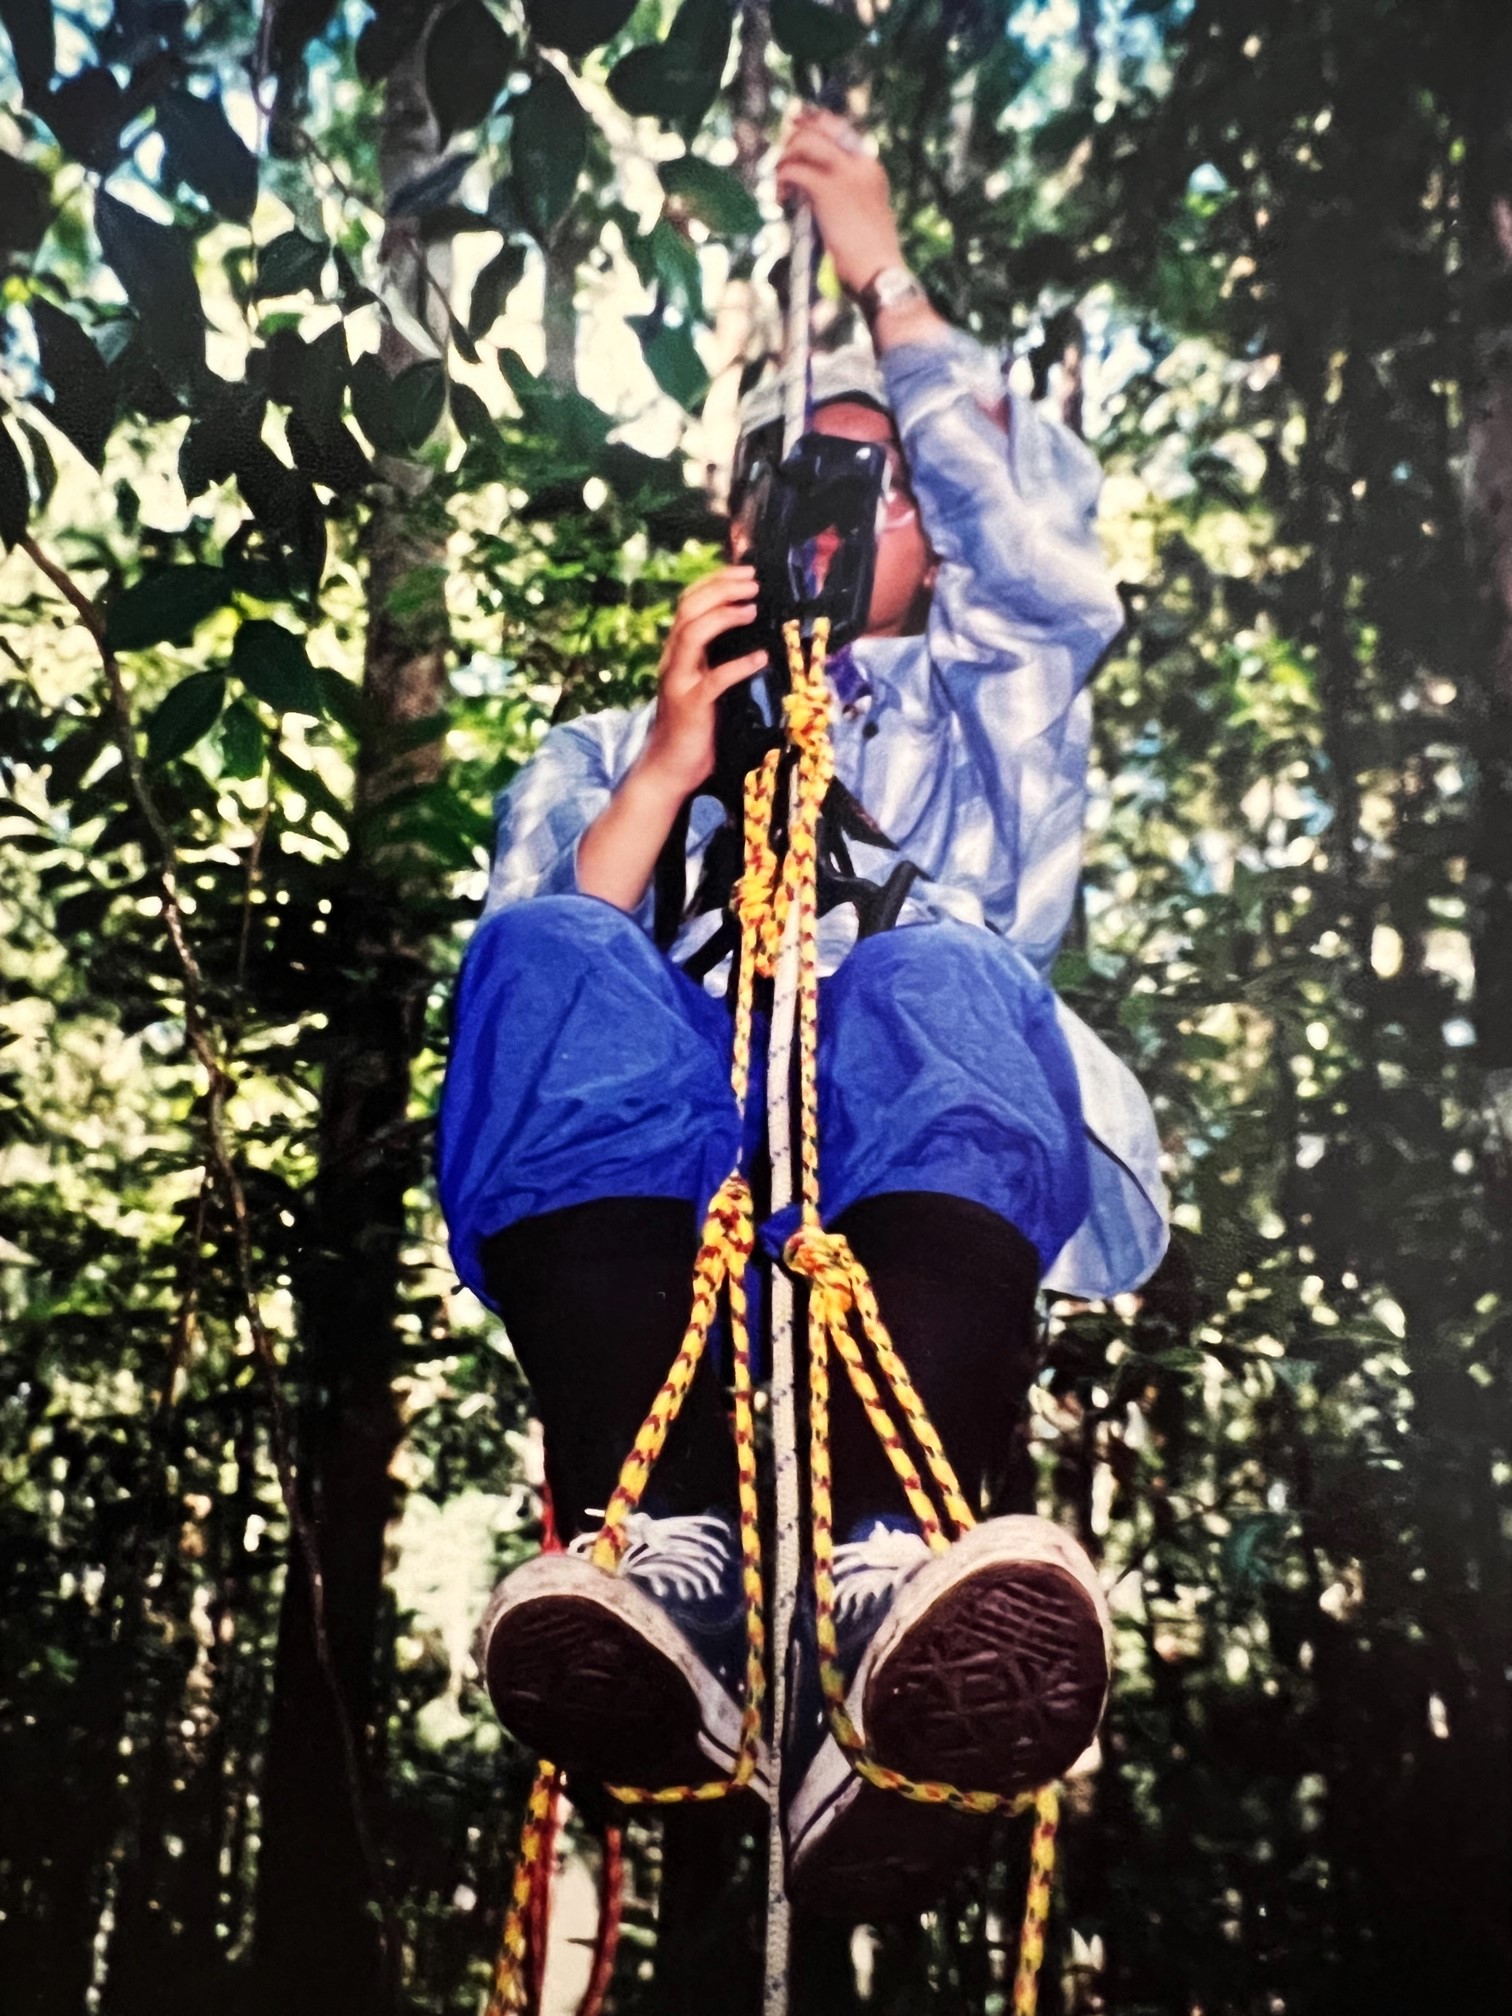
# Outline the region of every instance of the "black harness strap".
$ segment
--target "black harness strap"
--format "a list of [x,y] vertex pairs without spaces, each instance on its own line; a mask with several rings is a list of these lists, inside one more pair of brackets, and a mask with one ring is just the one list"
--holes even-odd
[[[691,902],[686,901],[686,852],[692,800],[683,807],[658,860],[654,878],[654,939],[660,949],[669,952],[684,921],[717,910],[724,912],[716,929],[681,965],[690,978],[700,981],[739,946],[739,927],[729,907],[733,887],[744,866],[739,798],[734,807],[723,801],[726,816],[707,844],[699,880]],[[915,862],[901,858],[881,884],[856,873],[848,841],[854,839],[894,853],[898,849],[839,779],[831,781],[821,813],[818,836],[818,914],[851,904],[857,912],[858,940],[894,928],[914,883],[927,878]],[[778,831],[773,842],[781,849],[784,836]],[[779,786],[779,807],[787,802]]]

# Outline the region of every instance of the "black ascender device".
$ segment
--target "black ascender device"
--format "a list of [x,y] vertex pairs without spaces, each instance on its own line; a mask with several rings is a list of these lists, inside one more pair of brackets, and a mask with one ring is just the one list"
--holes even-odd
[[[693,914],[725,906],[741,865],[742,780],[767,750],[782,743],[780,700],[790,685],[782,625],[796,618],[807,643],[820,617],[830,618],[829,649],[838,650],[864,633],[872,595],[879,519],[889,456],[881,444],[810,432],[783,459],[780,422],[747,436],[734,476],[741,500],[736,516],[758,576],[756,620],[713,641],[710,662],[724,663],[761,648],[768,653],[765,709],[753,691],[763,675],[727,690],[717,702],[716,769],[702,789],[722,801],[730,818],[708,842],[700,884],[690,907]],[[856,901],[863,933],[891,922],[918,870],[905,862],[882,889],[855,877],[845,846],[845,833],[884,847],[892,845],[834,781],[821,825],[820,911],[839,901]],[[656,943],[669,949],[685,911],[685,806],[656,870]],[[684,967],[698,979],[733,948],[739,933],[728,911],[720,928]],[[838,830],[828,814],[831,798],[839,815],[839,877],[829,861]],[[891,911],[872,915],[879,902]]]
[[747,531],[749,559],[758,571],[758,614],[753,624],[723,635],[709,654],[716,663],[765,648],[780,687],[787,683],[782,627],[795,617],[807,642],[821,616],[829,619],[829,649],[836,650],[864,633],[873,585],[878,521],[888,456],[883,445],[812,432],[805,434],[785,458],[781,457],[781,425],[776,422],[747,438],[735,476],[743,500],[735,522]]

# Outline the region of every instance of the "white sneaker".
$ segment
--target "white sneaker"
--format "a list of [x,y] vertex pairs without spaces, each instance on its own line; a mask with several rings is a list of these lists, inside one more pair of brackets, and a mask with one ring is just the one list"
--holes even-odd
[[[929,1554],[920,1538],[879,1527],[869,1537],[836,1549],[837,1631],[849,1713],[875,1760],[909,1777],[1011,1796],[1063,1775],[1092,1742],[1105,1705],[1111,1664],[1111,1621],[1092,1563],[1065,1531],[1038,1517],[1014,1516],[983,1522],[943,1554]],[[783,1763],[789,1894],[798,1906],[859,1919],[918,1912],[985,1848],[991,1819],[911,1800],[862,1780],[828,1731],[810,1620],[794,1634],[795,1670]]]

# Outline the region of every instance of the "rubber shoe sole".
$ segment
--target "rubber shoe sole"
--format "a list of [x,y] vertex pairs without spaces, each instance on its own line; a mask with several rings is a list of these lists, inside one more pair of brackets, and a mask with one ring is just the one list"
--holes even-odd
[[[478,1662],[500,1723],[528,1747],[555,1764],[602,1781],[651,1789],[705,1782],[733,1771],[739,1740],[740,1708],[656,1601],[625,1577],[610,1574],[577,1555],[540,1556],[512,1573],[496,1592],[480,1628]],[[767,1796],[768,1759],[763,1745],[749,1789],[764,1800]]]
[[[847,1707],[876,1759],[911,1778],[1011,1796],[1062,1776],[1082,1756],[1095,1734],[1107,1696],[1112,1638],[1106,1606],[1091,1563],[1070,1538],[1046,1520],[1023,1517],[989,1521],[911,1573],[862,1659],[847,1698]],[[797,1907],[860,1919],[917,1913],[985,1851],[992,1819],[911,1800],[859,1778],[831,1738],[823,1745],[788,1811],[788,1889]]]

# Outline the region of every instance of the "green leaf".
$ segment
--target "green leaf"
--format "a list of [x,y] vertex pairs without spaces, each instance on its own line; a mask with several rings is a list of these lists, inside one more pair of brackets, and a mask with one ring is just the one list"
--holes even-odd
[[995,132],[1003,113],[1032,79],[1036,66],[1035,59],[1016,36],[1004,35],[979,67],[974,95],[973,121],[977,134],[983,136]]
[[1256,1586],[1270,1579],[1274,1573],[1274,1551],[1284,1543],[1291,1524],[1288,1515],[1268,1511],[1237,1518],[1224,1539],[1220,1551],[1220,1566],[1226,1578],[1243,1588]]
[[354,736],[363,734],[367,727],[367,714],[361,687],[334,668],[321,663],[314,663],[312,669],[322,703],[322,711]]
[[9,36],[16,70],[28,102],[34,102],[46,91],[56,64],[53,12],[50,0],[0,0],[0,18]]
[[711,231],[725,237],[751,236],[760,228],[763,221],[759,205],[733,173],[691,154],[661,165],[659,173],[664,191]]
[[245,780],[260,776],[267,754],[267,739],[261,723],[245,701],[237,699],[226,709],[220,728],[220,747],[225,771],[230,777]]
[[442,210],[449,204],[469,170],[478,157],[474,149],[447,158],[423,173],[401,184],[388,198],[386,214],[390,217],[410,215],[427,216]]
[[655,316],[638,316],[626,318],[640,337],[646,362],[660,388],[690,412],[697,409],[708,390],[709,378],[693,343],[691,331],[686,325],[669,326]]
[[322,712],[321,695],[303,638],[269,619],[247,619],[239,627],[232,646],[231,669],[248,691],[279,713],[293,712],[318,717]]
[[51,214],[51,185],[49,177],[38,167],[0,151],[0,250],[28,255],[34,252],[46,232]]
[[842,5],[821,4],[821,0],[771,0],[771,25],[773,37],[786,54],[799,61],[826,67],[848,54],[866,33],[862,23]]
[[523,243],[509,242],[483,268],[474,284],[467,321],[468,333],[475,338],[485,335],[503,311],[508,297],[523,276],[528,251]]
[[281,782],[301,795],[312,810],[321,810],[344,830],[350,819],[350,811],[316,772],[294,761],[282,747],[275,745],[270,752],[272,767]]
[[176,226],[160,224],[100,188],[95,197],[95,225],[105,260],[116,272],[138,316],[147,346],[171,389],[181,393],[198,385],[205,373],[205,320],[194,269],[193,251],[189,235]]
[[190,674],[171,689],[152,714],[146,727],[149,760],[158,765],[188,752],[214,725],[221,713],[226,697],[226,681],[222,672],[204,671]]
[[38,294],[28,304],[37,338],[42,372],[54,395],[42,410],[94,468],[101,468],[105,446],[115,418],[115,396],[106,362],[90,338],[73,318]]
[[662,218],[642,240],[632,241],[629,250],[644,280],[659,287],[666,305],[674,307],[688,320],[700,318],[703,312],[702,272],[697,250],[669,219]]
[[[621,108],[635,116],[653,117],[665,123],[676,119],[705,88],[709,79],[692,54],[660,44],[639,47],[630,51],[616,63],[607,80],[609,92]],[[708,102],[712,104],[713,92],[708,93]]]
[[415,453],[439,426],[446,406],[446,380],[443,366],[436,360],[422,359],[408,366],[394,377],[391,384],[394,427],[401,442],[400,453]]
[[513,180],[525,222],[539,242],[546,242],[570,204],[588,153],[589,121],[570,85],[558,70],[542,70],[515,109],[511,146]]
[[635,11],[636,0],[525,0],[525,16],[531,35],[538,45],[559,49],[576,60],[610,40],[624,28]]
[[298,230],[289,230],[270,242],[260,250],[253,299],[283,296],[317,289],[330,248],[324,240],[311,239]]
[[440,128],[441,144],[445,145],[455,131],[477,125],[486,118],[501,93],[515,57],[514,44],[482,0],[459,0],[438,19],[427,40],[425,56],[426,91]]
[[127,97],[111,70],[99,65],[77,70],[37,105],[66,152],[97,173],[107,174],[120,162],[120,133],[129,111]]
[[286,428],[287,441],[299,470],[312,481],[345,495],[360,491],[372,477],[373,470],[356,437],[346,425],[340,424],[323,438],[317,439],[295,413],[290,415]]
[[355,52],[356,70],[361,81],[368,86],[376,85],[391,73],[402,57],[408,53],[424,30],[429,17],[427,9],[385,5],[370,17],[359,33]]
[[31,505],[30,487],[24,460],[8,428],[0,423],[0,542],[8,549],[25,537]]
[[146,649],[160,643],[189,641],[198,625],[228,602],[231,585],[222,570],[196,563],[166,569],[142,578],[122,592],[109,609],[104,635],[107,646],[116,652]]
[[231,477],[261,445],[261,431],[267,402],[265,394],[256,385],[224,385],[192,420],[179,449],[178,472],[185,494],[192,502],[213,483]]
[[584,472],[603,448],[616,423],[613,417],[575,389],[561,390],[544,377],[532,374],[515,351],[504,349],[499,354],[500,368],[530,428],[552,437],[564,462],[584,464]]
[[452,419],[465,439],[470,440],[497,434],[497,429],[487,406],[480,396],[471,386],[459,382],[452,385],[450,394]]
[[1091,109],[1086,105],[1079,103],[1048,116],[1034,130],[1029,144],[1034,163],[1042,170],[1053,170],[1062,166],[1076,148],[1095,131],[1095,123]]
[[258,165],[255,157],[230,124],[219,96],[202,98],[181,87],[165,93],[156,103],[156,119],[179,175],[196,189],[219,215],[245,224],[251,220],[258,196]]
[[406,453],[406,442],[399,425],[394,392],[394,381],[376,352],[366,352],[356,360],[351,373],[351,394],[353,415],[377,452],[393,455]]
[[293,411],[318,444],[330,443],[340,428],[348,362],[344,324],[339,319],[304,347],[299,363],[292,404]]
[[1318,1369],[1317,1361],[1288,1355],[1280,1358],[1265,1360],[1272,1374],[1294,1393],[1299,1393],[1315,1382]]
[[17,416],[18,424],[30,450],[38,511],[45,509],[56,488],[57,469],[48,441],[40,429],[24,418]]
[[650,116],[688,132],[695,132],[717,95],[728,54],[733,18],[725,0],[684,0],[664,42],[631,50],[615,65],[607,80],[610,93],[625,110],[637,116]]

